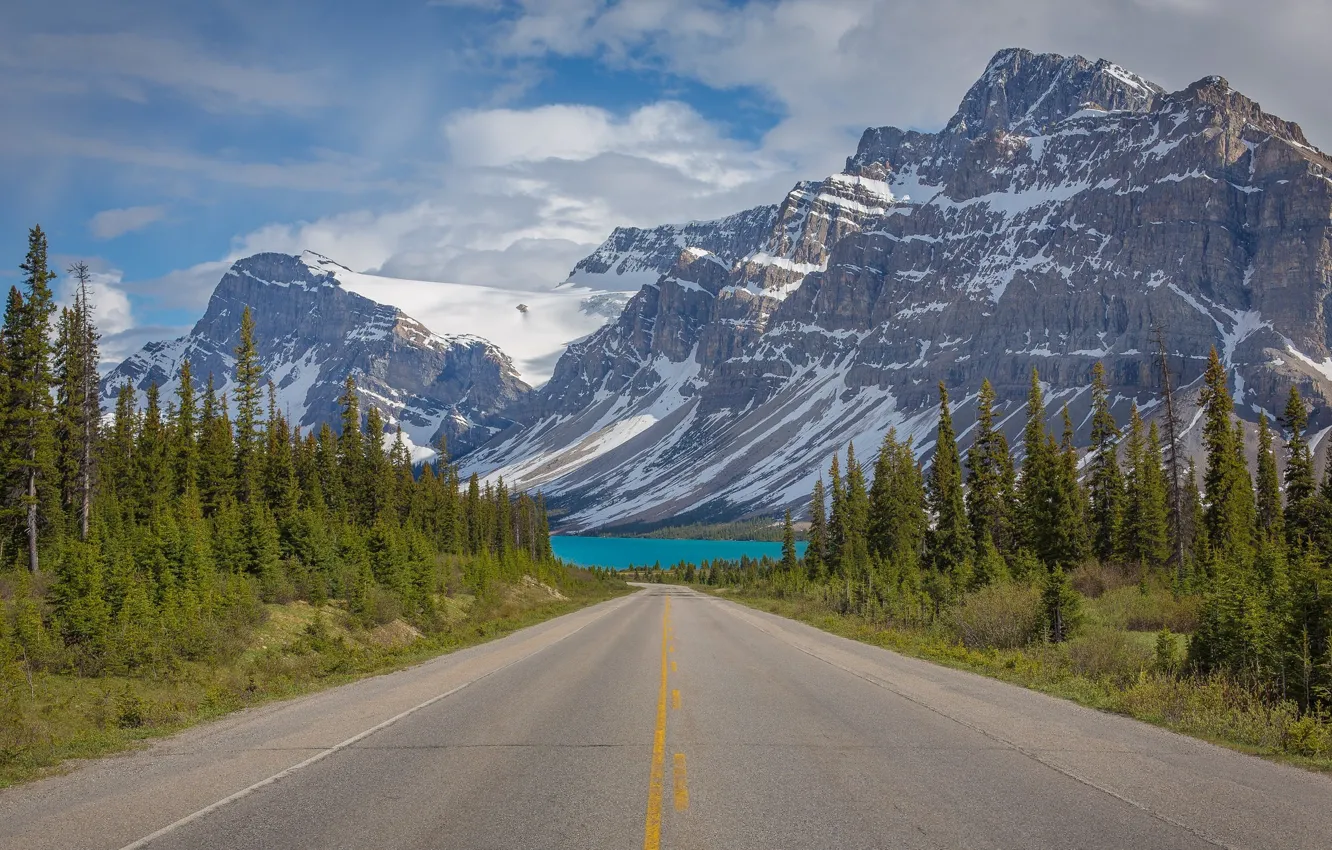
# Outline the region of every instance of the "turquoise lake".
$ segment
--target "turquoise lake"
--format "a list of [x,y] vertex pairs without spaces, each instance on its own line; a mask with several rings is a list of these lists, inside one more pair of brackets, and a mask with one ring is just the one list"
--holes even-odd
[[[766,555],[775,560],[781,558],[781,542],[683,539],[665,539],[565,536],[553,536],[551,540],[554,554],[563,560],[580,566],[624,569],[631,566],[648,567],[659,561],[663,567],[672,566],[682,561],[694,563],[715,559],[738,560],[743,554],[755,559]],[[797,542],[797,552],[803,554],[806,542]]]

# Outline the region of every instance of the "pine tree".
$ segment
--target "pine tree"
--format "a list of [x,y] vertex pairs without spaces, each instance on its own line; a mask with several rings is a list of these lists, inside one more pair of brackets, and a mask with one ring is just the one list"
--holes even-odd
[[844,575],[842,569],[844,562],[843,550],[848,535],[847,530],[848,520],[845,502],[845,488],[840,469],[839,454],[835,452],[831,461],[829,475],[831,486],[831,504],[829,518],[829,530],[827,544],[827,560],[829,572],[835,575]]
[[1121,524],[1123,520],[1123,481],[1118,462],[1117,453],[1120,434],[1110,408],[1103,364],[1099,360],[1092,369],[1092,397],[1090,499],[1093,551],[1103,562],[1115,557],[1121,539]]
[[1313,534],[1316,511],[1315,503],[1316,485],[1313,459],[1307,439],[1308,411],[1297,386],[1292,385],[1284,412],[1283,423],[1289,434],[1286,446],[1286,465],[1284,477],[1286,500],[1286,531],[1291,546],[1301,546],[1308,542]]
[[848,444],[845,498],[845,529],[842,550],[842,573],[859,581],[864,579],[869,570],[869,557],[868,538],[870,504],[863,468],[856,459],[853,444]]
[[975,546],[979,549],[988,538],[1001,551],[1011,546],[1011,514],[1014,497],[1013,468],[1006,436],[994,425],[994,411],[995,393],[988,379],[983,379],[977,403],[976,435],[966,457],[968,466],[966,501],[967,512]]
[[1204,484],[1207,502],[1204,518],[1209,545],[1218,556],[1226,559],[1245,558],[1251,555],[1255,515],[1252,482],[1243,459],[1243,446],[1232,423],[1233,403],[1228,387],[1226,371],[1214,347],[1211,351],[1200,400],[1204,407],[1203,443],[1207,456]]
[[1033,367],[1026,409],[1027,417],[1023,435],[1024,456],[1018,488],[1018,513],[1020,537],[1023,545],[1033,553],[1039,553],[1043,547],[1047,524],[1050,519],[1050,501],[1053,455],[1049,450],[1048,433],[1045,425],[1044,400],[1038,373]]
[[200,428],[196,403],[196,391],[190,362],[187,358],[182,364],[178,374],[179,383],[177,391],[178,402],[172,427],[172,465],[177,494],[183,496],[192,489],[197,490],[199,470],[199,453],[198,444]]
[[63,508],[74,521],[79,539],[87,540],[91,515],[94,471],[94,449],[101,418],[98,373],[98,342],[100,337],[93,322],[90,295],[91,273],[87,262],[75,262],[67,271],[78,282],[73,305],[61,311],[56,349],[57,427]]
[[781,566],[783,571],[789,575],[794,574],[799,564],[796,551],[794,528],[790,511],[786,510],[784,518],[783,531],[782,556]]
[[224,400],[220,399],[216,391],[214,377],[210,374],[207,381],[203,400],[200,425],[199,466],[198,475],[200,494],[205,516],[214,517],[233,495],[234,466],[231,427]]
[[35,574],[39,569],[39,538],[44,527],[51,525],[58,511],[59,499],[55,451],[55,426],[52,407],[53,381],[49,324],[55,308],[50,284],[56,278],[47,261],[47,239],[40,227],[35,225],[29,233],[28,253],[21,267],[27,293],[16,300],[11,294],[10,308],[5,315],[4,346],[6,355],[8,407],[6,438],[10,443],[8,479],[21,489],[17,503],[21,506],[29,570]]
[[138,441],[135,450],[137,489],[140,494],[140,521],[158,520],[174,490],[171,479],[169,451],[166,429],[161,416],[159,391],[156,383],[151,383],[146,394],[146,406],[142,416]]
[[826,566],[827,529],[826,512],[826,500],[822,476],[815,481],[811,498],[810,513],[810,526],[805,557],[806,575],[812,580],[822,580]]
[[947,390],[942,380],[939,384],[940,405],[936,447],[926,490],[927,503],[934,518],[934,525],[927,538],[927,549],[930,566],[939,573],[952,574],[966,572],[972,550],[972,534],[967,518],[962,483],[960,458],[952,422]]
[[345,380],[344,393],[338,400],[341,407],[341,428],[337,441],[341,491],[348,500],[366,492],[367,481],[364,472],[364,455],[358,394],[354,378],[350,373]]
[[1162,468],[1159,437],[1155,422],[1152,423],[1145,440],[1143,433],[1143,422],[1135,403],[1131,411],[1129,435],[1126,446],[1126,457],[1129,467],[1123,536],[1120,548],[1123,557],[1149,568],[1161,566],[1169,557],[1168,513],[1166,480]]
[[234,421],[237,495],[242,504],[260,499],[262,439],[261,426],[263,382],[262,371],[254,338],[254,321],[247,305],[243,312],[240,329],[240,341],[235,350],[236,361],[233,397],[237,413]]
[[1257,471],[1257,509],[1259,530],[1268,542],[1272,542],[1284,536],[1284,529],[1278,468],[1273,446],[1273,439],[1265,414],[1260,414]]

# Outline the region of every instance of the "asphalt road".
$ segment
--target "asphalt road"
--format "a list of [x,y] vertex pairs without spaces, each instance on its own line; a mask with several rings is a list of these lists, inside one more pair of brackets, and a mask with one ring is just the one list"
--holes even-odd
[[979,677],[915,661],[679,588],[653,587],[420,666],[229,718],[157,743],[145,751],[91,763],[63,776],[0,792],[0,848],[48,848],[514,848],[1062,848],[1332,848],[1332,781]]

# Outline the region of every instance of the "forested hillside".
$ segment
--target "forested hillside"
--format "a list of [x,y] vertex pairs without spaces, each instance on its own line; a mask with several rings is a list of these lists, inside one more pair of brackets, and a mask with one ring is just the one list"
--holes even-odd
[[[1284,446],[1265,417],[1258,420],[1256,469],[1251,469],[1244,453],[1246,423],[1235,417],[1225,367],[1213,349],[1200,398],[1205,467],[1197,471],[1155,423],[1146,427],[1135,405],[1127,429],[1116,427],[1103,370],[1093,371],[1090,446],[1075,446],[1073,421],[1065,408],[1063,434],[1048,432],[1042,384],[1033,370],[1019,465],[992,413],[994,394],[987,380],[980,386],[974,442],[960,454],[946,390],[940,385],[937,450],[928,469],[917,464],[911,444],[889,431],[873,464],[872,482],[852,450],[833,458],[828,475],[814,486],[806,556],[797,560],[789,512],[783,560],[677,568],[677,577],[758,596],[780,611],[937,660],[991,673],[1209,737],[1269,751],[1326,759],[1332,752],[1332,475],[1318,485],[1310,452],[1307,403],[1293,387],[1283,411]],[[1166,393],[1165,431],[1178,428]]]
[[297,605],[306,632],[295,636],[302,652],[340,657],[333,667],[347,672],[368,666],[357,654],[384,659],[371,630],[396,623],[397,633],[446,646],[457,629],[486,631],[494,619],[526,610],[507,603],[520,586],[548,601],[607,593],[607,582],[566,568],[552,557],[543,499],[460,479],[441,445],[441,460],[415,472],[401,434],[389,444],[379,409],[362,403],[350,377],[341,398],[342,426],[305,433],[289,424],[260,368],[248,308],[242,320],[230,398],[214,392],[217,375],[199,376],[183,363],[175,396],[163,399],[152,385],[140,413],[133,387],[124,386],[108,419],[98,405],[98,329],[93,325],[86,265],[69,269],[78,286],[72,305],[56,311],[45,234],[31,230],[22,286],[10,289],[0,339],[0,729],[0,768],[26,754],[51,726],[39,681],[114,679],[131,703],[109,711],[111,725],[142,725],[132,680],[173,681],[242,662],[278,605]]

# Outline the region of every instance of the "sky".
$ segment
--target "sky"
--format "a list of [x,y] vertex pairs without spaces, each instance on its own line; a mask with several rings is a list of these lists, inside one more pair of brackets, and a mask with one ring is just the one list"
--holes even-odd
[[837,172],[867,125],[938,130],[997,49],[1011,47],[1110,59],[1173,90],[1215,73],[1277,115],[1301,123],[1314,145],[1332,149],[1332,111],[1325,82],[1332,76],[1332,3],[1318,0],[1071,0],[321,0],[213,0],[207,4],[159,0],[47,0],[7,5],[0,33],[0,261],[0,284],[16,281],[30,225],[42,224],[58,263],[85,259],[97,273],[95,295],[105,357],[117,361],[146,341],[176,336],[194,322],[230,261],[260,251],[317,251],[357,271],[521,289],[553,287],[615,227],[711,218],[781,199],[794,182]]

